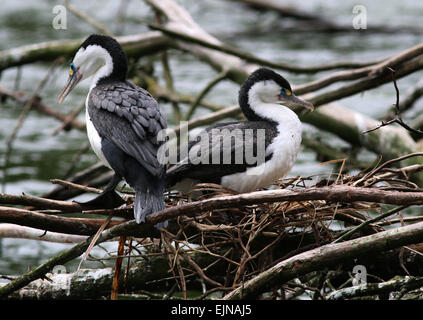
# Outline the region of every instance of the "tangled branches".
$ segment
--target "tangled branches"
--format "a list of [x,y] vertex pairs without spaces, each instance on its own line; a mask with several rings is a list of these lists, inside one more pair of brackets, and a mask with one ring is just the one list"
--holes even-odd
[[[351,177],[340,172],[335,176],[317,181],[299,177],[279,181],[275,189],[239,195],[218,185],[208,184],[199,185],[189,194],[169,193],[167,197],[168,208],[148,217],[146,225],[138,225],[133,221],[124,222],[124,218],[133,212],[130,205],[122,208],[85,211],[75,203],[23,195],[19,196],[1,195],[0,200],[3,204],[26,205],[26,209],[0,207],[0,217],[16,224],[37,226],[43,234],[42,230],[91,235],[104,223],[103,219],[61,217],[60,213],[81,212],[109,215],[112,211],[116,216],[98,238],[97,243],[125,235],[129,237],[126,243],[127,250],[123,258],[130,258],[124,278],[129,278],[129,270],[137,269],[140,259],[164,259],[168,265],[167,269],[158,274],[152,270],[154,280],[145,281],[133,290],[178,290],[186,299],[188,290],[196,289],[203,290],[195,299],[204,299],[212,295],[242,298],[238,288],[246,286],[246,280],[260,279],[269,270],[292,259],[296,263],[305,264],[296,258],[327,247],[327,255],[319,262],[319,255],[309,256],[311,266],[303,270],[298,266],[297,274],[291,274],[281,282],[276,281],[265,287],[266,296],[276,298],[294,298],[305,292],[318,299],[333,298],[341,281],[352,281],[348,273],[356,263],[351,259],[344,259],[334,272],[328,270],[339,257],[331,246],[346,246],[352,241],[363,241],[354,245],[356,258],[366,262],[366,255],[373,249],[367,245],[369,235],[379,236],[386,226],[420,221],[422,217],[402,217],[400,212],[410,205],[423,203],[423,193],[409,178],[414,174],[422,170],[423,165],[415,165],[399,168],[391,167],[406,158],[402,157],[385,162]],[[411,234],[407,231],[399,244],[387,246],[376,256],[390,265],[390,269],[372,264],[368,271],[381,279],[406,272],[422,272],[414,262],[420,258],[419,247],[407,247],[400,264],[391,250],[423,240],[417,231]],[[91,237],[80,244],[42,266],[0,288],[0,294],[4,296],[43,276],[57,263],[63,263],[80,255],[90,246]],[[168,230],[156,231],[152,225],[167,219],[172,219]],[[254,286],[247,297],[256,297],[263,293]],[[389,211],[384,204],[399,205]],[[405,157],[423,156],[423,153],[414,153]],[[70,183],[69,187],[84,189]]]

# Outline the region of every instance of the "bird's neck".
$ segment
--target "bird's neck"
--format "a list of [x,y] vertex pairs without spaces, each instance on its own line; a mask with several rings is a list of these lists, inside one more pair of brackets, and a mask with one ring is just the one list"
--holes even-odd
[[102,82],[107,81],[110,77],[113,71],[113,66],[112,62],[105,59],[102,63],[102,64],[94,74],[91,81],[90,89],[94,88],[96,86]]
[[105,54],[98,57],[100,61],[99,67],[92,77],[90,89],[91,89],[100,84],[105,83],[119,81],[126,81],[127,65],[126,57],[114,57],[109,54]]
[[241,108],[244,114],[249,121],[265,121],[273,123],[277,125],[282,124],[288,121],[294,120],[294,121],[298,119],[298,116],[289,108],[280,104],[272,103],[264,100],[258,92],[254,90],[250,90],[249,94],[240,95],[239,102]]
[[281,125],[285,126],[289,123],[299,123],[299,120],[297,114],[287,107],[283,105],[263,102],[259,102],[261,103],[252,104],[251,110],[252,110],[256,117],[262,121],[266,121],[274,123],[278,126]]

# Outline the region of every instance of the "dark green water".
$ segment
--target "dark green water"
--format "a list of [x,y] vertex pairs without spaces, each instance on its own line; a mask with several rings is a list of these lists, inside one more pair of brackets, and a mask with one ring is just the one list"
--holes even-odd
[[[279,27],[288,22],[274,13],[258,13],[234,2],[226,0],[185,0],[180,2],[203,28],[223,41],[265,58],[277,61],[289,61],[297,65],[311,65],[342,60],[366,61],[386,57],[421,42],[423,35],[402,34],[367,34],[354,31],[336,34],[308,32],[285,32]],[[61,124],[53,119],[30,111],[14,143],[7,174],[5,192],[16,194],[23,192],[39,195],[52,188],[49,179],[62,177],[71,164],[74,156],[87,141],[85,132],[73,131],[52,136],[52,131]],[[2,0],[0,15],[0,50],[28,44],[57,39],[83,38],[95,31],[91,26],[75,17],[69,11],[67,17],[67,30],[56,30],[52,27],[53,7],[61,1],[22,1]],[[150,18],[154,13],[140,0],[130,0],[124,12],[124,22],[120,23],[117,18],[121,1],[71,1],[74,5],[103,23],[113,32],[120,34],[137,34],[148,30],[136,20]],[[27,240],[3,239],[0,260],[0,274],[18,274],[24,272],[28,265],[36,266],[58,251],[70,246]],[[367,7],[367,25],[388,24],[392,26],[405,25],[422,27],[423,2],[413,1],[368,1],[359,2]],[[216,73],[208,66],[186,54],[174,51],[170,55],[170,63],[177,91],[197,95]],[[373,117],[383,115],[396,99],[392,83],[368,92],[338,101],[343,105]],[[56,76],[52,77],[41,94],[44,103],[67,113],[84,102],[90,81],[83,83],[71,94],[63,105],[57,105],[56,98],[67,77],[67,64],[56,69]],[[313,0],[302,3],[299,8],[323,15],[330,20],[350,26],[353,19],[352,7],[358,3],[352,0],[338,1]],[[4,163],[5,143],[15,126],[22,108],[10,101],[0,105],[0,164]],[[325,176],[331,172],[331,166],[318,166],[313,153],[304,149],[290,175],[316,175]],[[22,68],[18,89],[31,94],[45,74],[49,64],[32,64]],[[219,104],[228,105],[236,104],[238,85],[225,81],[215,87],[206,99]],[[12,89],[16,86],[18,68],[12,68],[3,72],[0,82],[2,86]],[[421,78],[421,71],[399,81],[400,92],[404,92]],[[325,72],[314,76],[285,74],[291,83],[298,84],[323,76]],[[96,156],[90,151],[83,155],[77,169],[82,169],[96,162]],[[324,138],[334,144],[343,144],[330,134],[323,134]],[[170,106],[162,103],[162,108],[170,115]],[[423,106],[421,101],[413,110],[419,112]],[[157,74],[161,74],[161,64],[156,62]],[[361,152],[362,157],[373,157],[369,152]],[[299,1],[283,1],[295,6]],[[97,253],[101,256],[105,252],[98,249]],[[85,116],[81,113],[79,118],[82,122]],[[309,126],[305,126],[306,130],[315,130]],[[0,179],[5,172],[0,169]],[[255,27],[262,31],[254,33]]]

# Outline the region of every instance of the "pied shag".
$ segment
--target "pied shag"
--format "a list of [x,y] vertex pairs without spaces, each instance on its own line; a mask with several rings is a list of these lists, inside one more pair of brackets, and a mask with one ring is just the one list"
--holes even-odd
[[[166,174],[168,187],[185,191],[198,182],[216,183],[238,192],[248,192],[269,185],[289,172],[294,164],[301,145],[302,133],[301,123],[296,113],[289,108],[299,106],[313,110],[312,104],[295,96],[288,81],[276,72],[266,68],[259,68],[248,77],[241,87],[239,93],[239,105],[248,121],[221,123],[206,128],[195,141],[191,141],[188,145],[188,154],[183,158],[179,149],[177,161],[169,167]],[[249,147],[256,156],[261,152],[263,161],[254,163],[248,160],[246,151]],[[225,137],[230,139],[230,144],[224,144]],[[258,134],[261,129],[262,135]]]
[[[118,42],[112,37],[94,34],[88,37],[82,44],[77,51],[70,66],[68,82],[58,96],[58,102],[62,103],[65,98],[80,81],[93,76],[86,102],[86,125],[89,140],[92,148],[102,163],[114,171],[114,176],[100,195],[94,199],[81,205],[93,206],[99,203],[114,206],[124,201],[113,191],[123,178],[135,191],[134,216],[137,223],[144,222],[147,215],[165,208],[163,191],[165,187],[165,166],[158,161],[157,152],[163,142],[157,140],[157,135],[160,130],[167,128],[167,122],[165,117],[161,112],[155,99],[145,90],[126,80],[128,65],[126,55]],[[155,227],[167,227],[167,221]]]

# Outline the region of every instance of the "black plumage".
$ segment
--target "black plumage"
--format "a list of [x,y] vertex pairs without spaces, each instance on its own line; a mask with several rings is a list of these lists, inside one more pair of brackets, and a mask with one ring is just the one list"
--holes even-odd
[[[265,149],[270,145],[277,134],[276,124],[268,121],[243,121],[239,122],[234,122],[222,123],[207,127],[203,132],[208,134],[208,141],[216,143],[210,143],[205,150],[201,150],[200,143],[200,135],[195,141],[191,141],[188,145],[188,151],[192,153],[197,145],[199,157],[206,157],[208,160],[197,164],[190,161],[185,161],[179,158],[180,162],[169,167],[166,173],[167,185],[172,186],[184,179],[188,178],[203,182],[221,184],[222,177],[239,172],[244,172],[250,167],[256,166],[257,164],[249,164],[245,158],[246,153],[241,150],[243,156],[241,164],[237,160],[236,153],[247,144],[253,145],[252,155],[257,155],[257,137],[258,129],[263,129],[265,132]],[[233,134],[231,137],[230,148],[224,148],[224,139],[228,138],[227,132],[235,133],[238,129],[239,135]],[[213,154],[216,150],[219,155],[218,164],[213,163]],[[245,134],[247,129],[252,129],[252,135],[250,138]],[[271,160],[272,153],[265,154],[265,161]],[[228,163],[223,162],[225,158],[231,161]],[[248,138],[252,139],[249,142]]]
[[107,82],[96,86],[91,90],[88,102],[88,113],[93,124],[101,138],[106,138],[114,144],[128,155],[134,158],[152,175],[163,178],[165,170],[163,164],[159,163],[157,156],[157,151],[163,142],[157,142],[157,133],[168,126],[165,118],[162,114],[155,99],[145,90],[129,82]]
[[163,142],[156,139],[159,131],[167,127],[167,123],[154,98],[145,90],[129,82],[104,82],[92,89],[88,101],[88,114],[95,128],[102,140],[101,149],[108,163],[118,176],[124,179],[136,191],[136,198],[134,210],[138,221],[143,222],[148,214],[164,209],[164,202],[165,166],[158,161],[157,152]]

